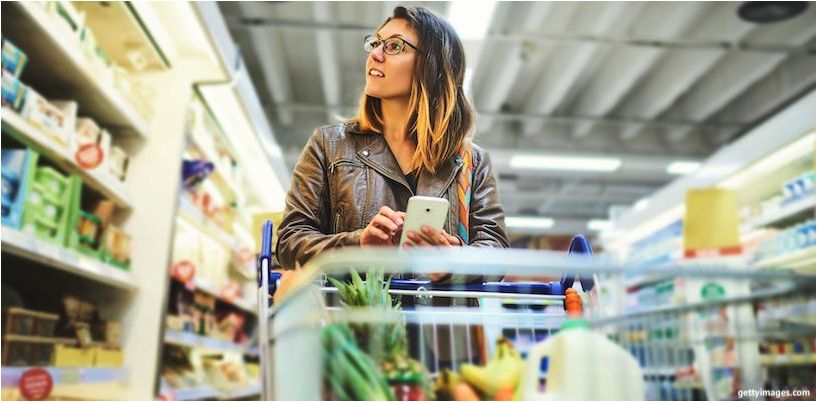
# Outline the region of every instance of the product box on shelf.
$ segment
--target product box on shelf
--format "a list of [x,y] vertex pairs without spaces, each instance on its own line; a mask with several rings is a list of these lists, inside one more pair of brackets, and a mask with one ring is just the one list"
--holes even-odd
[[69,145],[73,140],[75,134],[75,130],[79,106],[77,102],[72,100],[50,100],[51,105],[59,109],[62,113],[64,117],[63,131],[65,136],[65,146]]
[[23,106],[26,92],[26,86],[10,73],[3,69],[2,74],[2,106],[7,107],[17,112],[19,112]]
[[91,30],[87,27],[83,27],[80,33],[80,44],[84,56],[89,62],[91,73],[102,81],[107,83],[114,82],[114,64],[103,49],[99,47]]
[[108,159],[111,147],[111,135],[107,130],[99,128],[93,120],[88,118],[84,117],[77,119],[76,132],[73,138],[70,150],[74,160],[81,168],[90,171],[94,171],[98,169],[107,173],[104,168],[108,163]]
[[129,159],[127,153],[121,148],[113,145],[110,149],[110,154],[108,160],[108,165],[110,173],[120,181],[124,181],[126,177]]
[[101,245],[102,259],[105,262],[126,270],[130,269],[131,249],[131,237],[120,229],[111,224],[104,231]]
[[100,346],[96,346],[91,348],[93,350],[94,358],[94,367],[119,367],[123,366],[124,358],[122,350],[118,348],[108,348]]
[[85,13],[78,10],[72,5],[70,1],[60,0],[55,1],[50,1],[46,3],[45,11],[53,16],[55,22],[56,20],[59,26],[74,39],[79,38],[79,34],[84,25],[85,19]]
[[45,342],[41,337],[8,335],[3,338],[2,357],[2,366],[48,366],[52,365],[53,361],[54,343]]
[[21,116],[29,120],[62,145],[67,147],[70,141],[70,133],[74,130],[67,127],[68,119],[64,110],[52,104],[31,88],[27,87],[22,109]]
[[10,73],[14,78],[19,78],[26,65],[28,60],[26,54],[7,39],[3,37],[2,42],[2,70]]
[[26,199],[29,186],[29,177],[36,167],[37,153],[28,149],[12,149],[2,149],[2,224],[17,229],[21,227],[25,204]]
[[17,307],[14,307],[3,310],[3,327],[4,335],[21,335],[32,336],[49,337],[53,336],[59,316],[55,314],[44,312],[29,310]]
[[90,367],[94,366],[95,352],[93,348],[83,348],[66,345],[58,344],[54,346],[54,366],[59,367]]
[[44,166],[36,168],[33,182],[29,186],[22,222],[22,230],[27,233],[31,233],[43,239],[53,241],[60,245],[65,245],[69,229],[69,223],[72,219],[72,215],[70,208],[70,201],[81,184],[81,179],[77,176],[73,175],[66,177],[49,167]]
[[118,346],[121,344],[122,328],[120,322],[112,321],[102,321],[97,323],[91,324],[92,338],[109,346]]

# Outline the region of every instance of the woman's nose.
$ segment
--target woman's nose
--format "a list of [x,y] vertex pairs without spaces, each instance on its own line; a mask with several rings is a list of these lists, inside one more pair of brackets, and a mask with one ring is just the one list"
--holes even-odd
[[384,62],[385,58],[385,54],[383,50],[384,49],[384,45],[382,43],[376,47],[370,52],[370,56],[375,60],[380,63]]

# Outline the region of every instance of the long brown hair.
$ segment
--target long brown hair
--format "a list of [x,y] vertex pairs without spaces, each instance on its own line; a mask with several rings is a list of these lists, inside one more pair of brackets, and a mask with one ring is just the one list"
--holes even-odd
[[[417,146],[412,163],[412,169],[422,168],[432,174],[446,160],[456,153],[469,134],[474,123],[474,111],[463,90],[465,70],[465,55],[461,40],[451,25],[442,18],[425,8],[397,6],[393,12],[393,16],[387,19],[381,27],[393,19],[406,19],[419,36],[417,47],[423,51],[417,52],[409,104],[409,114],[406,127]],[[382,133],[383,127],[380,99],[368,96],[364,92],[361,97],[358,114],[351,122],[361,130]]]

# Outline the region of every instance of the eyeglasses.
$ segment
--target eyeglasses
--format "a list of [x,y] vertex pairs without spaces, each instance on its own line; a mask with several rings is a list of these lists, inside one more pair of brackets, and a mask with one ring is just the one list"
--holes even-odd
[[384,45],[384,52],[389,55],[396,55],[400,53],[405,49],[405,44],[419,52],[420,50],[415,46],[401,38],[397,37],[389,38],[385,40],[381,40],[377,35],[369,35],[364,38],[363,49],[366,53],[369,53],[376,49],[382,42]]

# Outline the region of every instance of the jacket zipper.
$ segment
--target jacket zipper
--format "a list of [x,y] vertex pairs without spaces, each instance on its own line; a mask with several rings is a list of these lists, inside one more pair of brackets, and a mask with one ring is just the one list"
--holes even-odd
[[341,159],[334,162],[330,165],[329,169],[330,173],[334,174],[335,170],[335,169],[338,165],[347,164],[361,167],[364,165],[363,164],[353,161],[345,159]]
[[337,212],[335,217],[334,232],[335,234],[340,233],[340,228],[341,212]]

